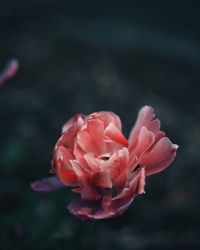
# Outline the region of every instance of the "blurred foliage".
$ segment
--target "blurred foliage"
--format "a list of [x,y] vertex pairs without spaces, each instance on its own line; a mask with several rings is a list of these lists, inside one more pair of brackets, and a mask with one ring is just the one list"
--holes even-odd
[[[151,1],[73,1],[37,0],[21,1],[7,0],[1,2],[0,15],[1,38],[0,45],[0,63],[2,67],[9,57],[17,57],[20,62],[20,70],[16,77],[0,90],[1,137],[0,156],[0,249],[48,249],[106,249],[164,250],[169,249],[199,249],[200,218],[199,211],[200,143],[200,89],[199,85],[200,75],[199,13],[198,1],[171,2]],[[50,167],[51,151],[60,134],[61,125],[72,115],[79,112],[88,113],[100,110],[111,110],[119,114],[122,119],[124,132],[127,136],[135,121],[138,109],[147,103],[153,106],[157,115],[162,120],[162,129],[166,131],[173,142],[180,145],[176,160],[167,171],[147,179],[146,195],[138,197],[126,213],[121,217],[102,221],[86,222],[78,220],[68,213],[66,207],[73,195],[68,188],[47,194],[34,193],[29,186],[29,182],[47,176]]]

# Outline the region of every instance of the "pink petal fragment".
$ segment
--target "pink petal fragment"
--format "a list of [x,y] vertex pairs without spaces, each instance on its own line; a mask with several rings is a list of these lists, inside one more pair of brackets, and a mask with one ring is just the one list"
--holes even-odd
[[146,174],[147,176],[150,175],[160,172],[170,165],[170,164],[173,160],[176,154],[176,151],[178,147],[177,145],[173,144],[172,143],[167,137],[163,137],[153,146],[151,150],[144,155],[141,159],[140,164],[145,166]]
[[53,191],[57,189],[63,188],[66,186],[55,176],[51,177],[50,177],[37,181],[33,182],[30,184],[32,189],[35,191],[42,192],[49,192]]
[[4,84],[5,82],[13,77],[14,77],[14,76],[17,72],[19,67],[19,63],[18,60],[14,59],[13,59],[9,61],[5,68],[0,74],[0,86]]

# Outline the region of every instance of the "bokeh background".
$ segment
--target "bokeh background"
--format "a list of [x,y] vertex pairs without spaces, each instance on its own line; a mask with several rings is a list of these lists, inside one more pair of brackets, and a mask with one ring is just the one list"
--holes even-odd
[[[0,0],[0,67],[2,68],[8,59],[14,56],[20,61],[20,69],[16,77],[0,88],[0,238],[0,249],[30,249],[70,249],[81,249],[168,250],[200,249],[200,201],[199,197],[200,157],[200,20],[198,1],[137,1],[45,0]],[[86,114],[101,110],[110,110],[116,112],[122,119],[124,132],[127,136],[135,121],[138,109],[147,104],[152,105],[162,122],[162,128],[174,143],[180,146],[176,160],[165,172],[148,178],[145,195],[139,196],[123,216],[107,220],[88,222],[78,220],[67,212],[66,207],[73,195],[68,188],[47,194],[35,193],[30,189],[29,182],[48,176],[52,149],[59,136],[62,124],[73,114],[81,112]]]

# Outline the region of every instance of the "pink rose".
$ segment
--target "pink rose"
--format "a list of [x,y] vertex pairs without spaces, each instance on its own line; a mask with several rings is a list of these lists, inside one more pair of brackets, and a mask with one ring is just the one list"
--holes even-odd
[[128,141],[122,133],[120,117],[111,112],[97,112],[87,116],[78,114],[70,119],[62,128],[62,134],[60,138],[57,142],[53,151],[53,155],[51,173],[56,173],[55,177],[48,178],[31,184],[33,189],[37,191],[49,191],[66,186],[71,186],[73,192],[78,193],[78,197],[69,204],[68,208],[70,212],[79,218],[86,219],[102,219],[120,215],[128,208],[137,195],[144,193],[145,181],[145,177],[160,172],[170,165],[176,154],[178,146],[174,144],[166,137],[164,132],[160,131],[160,121],[154,118],[153,108],[146,106],[140,110],[136,123],[131,132]]

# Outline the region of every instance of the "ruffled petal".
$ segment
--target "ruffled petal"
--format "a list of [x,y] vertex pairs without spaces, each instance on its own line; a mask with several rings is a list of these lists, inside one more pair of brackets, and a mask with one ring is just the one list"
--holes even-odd
[[55,146],[55,150],[60,146],[62,146],[66,148],[70,148],[72,149],[74,148],[74,144],[77,133],[79,129],[80,128],[76,125],[78,124],[73,124],[75,125],[71,127],[64,133],[62,135],[57,142]]
[[140,131],[138,140],[137,142],[137,146],[136,144],[134,149],[130,148],[132,147],[129,148],[130,160],[129,165],[131,169],[135,169],[133,168],[136,167],[137,164],[142,155],[151,147],[155,140],[154,134],[145,127],[142,127]]
[[143,168],[139,168],[134,174],[133,177],[128,186],[123,189],[121,193],[120,193],[115,197],[114,197],[109,205],[115,212],[115,216],[117,216],[123,214],[127,209],[133,201],[136,196],[140,194],[144,193],[145,179],[144,169]]
[[144,166],[145,166],[146,174],[147,176],[150,175],[160,172],[170,165],[174,158],[175,157],[178,146],[176,144],[172,144],[172,142],[166,137],[162,137],[151,149],[150,151],[143,155],[143,156],[140,161],[140,164]]
[[78,182],[78,186],[80,187],[81,197],[82,199],[87,200],[97,200],[100,198],[100,194],[98,193],[94,183],[93,180],[93,173],[79,165],[76,161],[71,161],[72,166],[77,176]]
[[97,119],[103,122],[104,126],[104,130],[109,124],[109,123],[113,123],[120,131],[122,128],[121,121],[120,119],[115,113],[111,112],[99,111],[101,112],[97,112],[92,114],[87,117],[88,120],[93,119]]
[[104,169],[106,169],[108,171],[110,178],[114,184],[118,187],[118,185],[121,186],[124,178],[126,177],[126,173],[129,160],[129,153],[127,148],[125,147],[123,147],[123,148],[116,152],[111,156],[109,160],[104,162]]
[[123,189],[122,192],[115,197],[113,199],[111,195],[103,195],[102,200],[94,201],[88,201],[78,198],[74,200],[69,204],[68,208],[71,213],[77,217],[83,219],[91,219],[89,220],[103,219],[121,215],[130,205],[133,201],[136,195],[140,194],[144,192],[145,178],[144,169],[142,168],[137,170],[134,174],[133,178],[128,186]]
[[76,146],[80,146],[82,150],[86,153],[88,153],[92,152],[97,156],[102,154],[105,153],[106,146],[104,140],[103,142],[104,130],[103,123],[99,120],[88,120],[86,124],[86,127],[78,133],[77,138]]
[[133,148],[132,149],[136,146],[137,142],[137,139],[139,135],[140,131],[142,127],[146,127],[147,129],[147,130],[151,131],[154,134],[155,138],[160,128],[160,122],[158,119],[154,119],[155,116],[153,108],[149,106],[144,106],[144,107],[140,109],[136,122],[130,133],[129,138],[129,146]]
[[58,189],[63,188],[66,186],[57,178],[59,177],[54,176],[53,177],[49,177],[38,181],[33,182],[30,184],[32,189],[35,191],[42,192],[49,192],[57,190]]

